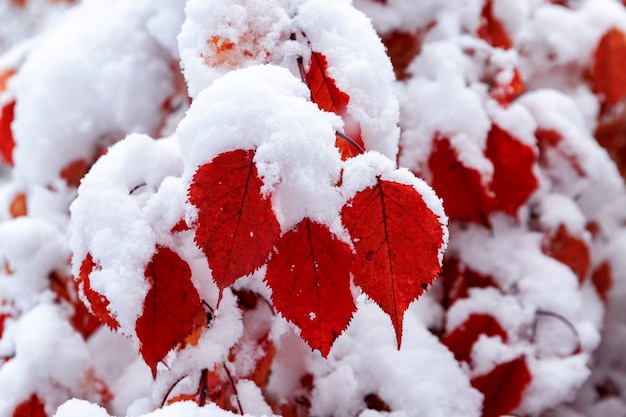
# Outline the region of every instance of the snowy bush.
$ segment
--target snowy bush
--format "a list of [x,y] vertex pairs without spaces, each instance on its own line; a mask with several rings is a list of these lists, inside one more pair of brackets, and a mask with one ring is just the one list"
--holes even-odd
[[562,417],[619,415],[626,413],[626,312],[622,306],[626,293],[626,188],[626,6],[617,0],[353,0],[82,0],[4,0],[0,16],[12,24],[0,27],[0,156],[4,164],[0,196],[0,417],[281,415],[286,417],[467,416],[497,417],[503,415]]

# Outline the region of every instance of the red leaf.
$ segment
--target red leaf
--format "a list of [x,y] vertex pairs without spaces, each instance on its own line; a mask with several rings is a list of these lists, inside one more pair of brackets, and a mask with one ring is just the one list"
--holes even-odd
[[623,70],[626,66],[626,35],[618,29],[614,27],[603,35],[594,54],[595,61],[591,71],[591,79],[593,92],[602,96],[601,100],[603,105],[614,105],[623,99],[626,95],[626,75]]
[[534,148],[521,142],[499,127],[494,123],[488,135],[486,155],[492,162],[494,167],[494,173],[492,186],[497,202],[497,208],[509,214],[514,216],[519,208],[538,187],[538,180],[534,173],[533,168],[536,157]]
[[379,179],[376,185],[361,191],[342,209],[343,222],[352,237],[357,254],[357,259],[354,269],[354,282],[390,316],[396,333],[398,348],[401,344],[403,315],[410,303],[418,298],[441,270],[438,257],[439,250],[443,244],[443,229],[438,217],[427,207],[422,197],[412,186]]
[[483,275],[469,268],[465,265],[461,266],[458,259],[453,258],[444,261],[441,276],[446,295],[442,303],[446,309],[459,299],[469,297],[469,288],[478,288],[497,287],[492,277]]
[[577,276],[580,284],[583,284],[590,270],[591,262],[591,256],[589,247],[581,237],[576,237],[569,233],[565,226],[561,224],[556,231],[548,231],[544,237],[542,244],[542,251],[547,255],[568,266]]
[[[608,296],[610,291],[613,286],[613,278],[612,269],[608,261],[604,261],[599,267],[595,269],[592,275],[592,281],[598,293],[604,302],[608,302]],[[1,337],[1,331],[0,334]]]
[[[345,134],[363,149],[364,147],[361,137],[361,129],[359,123],[348,113],[347,108],[350,98],[346,93],[338,89],[333,78],[327,73],[328,65],[326,57],[322,54],[317,52],[312,52],[310,67],[306,74],[306,81],[311,91],[311,99],[321,110],[338,114],[344,120],[345,128]],[[336,146],[339,150],[344,160],[362,153],[358,149],[348,142],[337,136]]]
[[393,66],[397,80],[403,80],[409,77],[407,70],[409,65],[413,60],[421,51],[423,33],[419,32],[415,33],[397,30],[383,35],[382,39]]
[[168,247],[157,246],[156,251],[151,261],[145,268],[145,277],[152,284],[145,298],[143,312],[136,323],[136,332],[141,343],[140,351],[144,360],[152,369],[153,378],[156,374],[156,364],[163,359],[168,352],[184,341],[187,336],[194,330],[194,319],[203,310],[198,293],[191,281],[191,271],[187,263]]
[[13,417],[47,417],[44,406],[38,397],[34,393],[29,399],[19,404],[16,408],[13,413]]
[[452,148],[448,139],[436,137],[434,143],[434,152],[430,155],[428,163],[432,176],[431,185],[443,201],[445,211],[451,220],[462,221],[469,221],[486,224],[488,215],[495,209],[496,201],[490,190],[491,186],[483,184],[480,172],[473,168],[465,166],[460,160],[456,150]]
[[66,181],[69,186],[77,188],[80,184],[81,180],[89,170],[90,166],[84,159],[76,159],[67,164],[60,172],[60,178]]
[[495,336],[500,336],[505,343],[507,340],[507,334],[495,318],[490,315],[484,314],[471,314],[466,321],[454,330],[441,341],[454,355],[457,361],[464,361],[470,364],[470,356],[473,345],[478,340],[480,335],[483,334],[490,337]]
[[319,349],[325,358],[328,354],[333,342],[346,328],[356,308],[350,288],[350,274],[355,257],[349,246],[335,237],[325,225],[319,224],[308,219],[304,219],[294,228],[281,237],[276,246],[276,252],[268,262],[266,280],[272,291],[272,300],[275,307],[283,316],[301,329],[301,336],[312,349]]
[[221,291],[233,283],[237,278],[250,274],[265,263],[276,241],[280,236],[280,227],[273,211],[270,200],[261,193],[262,182],[258,175],[255,163],[253,162],[254,150],[235,150],[218,155],[212,162],[202,166],[196,171],[189,189],[189,201],[198,208],[198,223],[195,236],[195,242],[208,259],[215,282]]
[[477,33],[479,37],[495,47],[499,48],[508,49],[512,47],[513,45],[507,34],[505,29],[500,21],[497,20],[493,14],[493,0],[486,0],[481,13],[481,23]]
[[73,307],[74,313],[70,318],[70,322],[75,329],[86,339],[101,325],[101,321],[96,316],[92,315],[83,303],[78,296],[78,282],[71,276],[67,276],[57,271],[52,271],[49,275],[50,287],[60,300],[64,300]]
[[560,146],[563,141],[563,137],[558,131],[551,129],[544,129],[540,128],[535,131],[535,135],[537,139],[537,143],[539,150],[539,164],[545,168],[551,168],[551,164],[549,152],[553,152],[569,164],[577,175],[582,178],[586,176],[585,172],[577,158],[576,154],[566,147]]
[[172,234],[181,232],[186,231],[190,229],[184,219],[181,219],[173,226],[170,232]]
[[2,161],[13,167],[13,151],[15,144],[11,127],[14,117],[15,101],[11,101],[3,106],[0,112],[0,156]]
[[500,364],[487,374],[476,377],[471,380],[471,385],[476,389],[483,393],[484,397],[482,417],[498,417],[506,414],[518,407],[521,402],[523,392],[532,380],[532,376],[528,367],[524,356],[520,356],[512,361]]
[[6,314],[0,314],[0,338],[1,340],[4,330],[4,325],[7,318],[11,317],[10,315]]
[[513,75],[508,83],[500,83],[496,82],[491,89],[490,92],[491,97],[495,99],[502,106],[507,106],[517,98],[521,94],[526,91],[526,87],[520,73],[517,69],[513,69]]
[[100,267],[94,262],[92,255],[88,253],[81,265],[78,281],[83,283],[83,292],[88,301],[95,316],[112,329],[116,331],[119,327],[119,324],[115,318],[111,314],[108,309],[109,301],[101,294],[93,290],[90,284],[89,276],[93,270]]

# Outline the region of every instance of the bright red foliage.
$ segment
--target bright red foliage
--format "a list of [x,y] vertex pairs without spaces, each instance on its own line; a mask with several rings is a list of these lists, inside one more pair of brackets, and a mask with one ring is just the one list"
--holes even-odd
[[272,289],[272,301],[277,310],[287,319],[297,325],[301,330],[301,337],[314,349],[319,349],[324,357],[328,355],[331,345],[347,326],[356,308],[350,288],[350,274],[355,257],[349,245],[336,238],[326,226],[305,218],[294,228],[281,237],[276,246],[276,252],[268,263],[266,281]]
[[472,386],[484,394],[483,410],[483,417],[499,417],[508,413],[518,407],[521,401],[523,392],[533,379],[524,356],[521,356],[511,361],[500,364],[487,374],[476,377],[471,380]]
[[[316,103],[320,109],[329,112],[335,113],[343,118],[345,125],[345,134],[353,140],[363,149],[364,147],[361,137],[361,131],[359,123],[354,120],[347,110],[347,108],[350,98],[346,93],[338,89],[333,78],[328,73],[328,65],[326,57],[322,54],[317,52],[312,52],[311,57],[311,63],[309,69],[306,73],[306,81],[310,89],[312,101]],[[336,144],[344,160],[360,153],[353,145],[338,137]]]
[[443,284],[446,294],[442,304],[446,307],[450,307],[457,300],[468,297],[470,288],[475,288],[498,287],[492,277],[475,271],[464,265],[456,258],[449,258],[443,262],[441,277],[439,278],[443,279]]
[[494,172],[492,188],[496,196],[497,208],[509,214],[514,216],[519,208],[537,188],[539,183],[533,169],[536,157],[534,149],[530,146],[521,142],[495,124],[493,124],[488,135],[486,154],[493,164]]
[[447,336],[442,341],[455,356],[458,361],[464,361],[470,364],[470,356],[473,345],[477,341],[481,334],[483,334],[489,337],[496,336],[500,336],[505,343],[508,337],[506,332],[493,316],[486,314],[471,314],[465,322],[455,329]]
[[109,301],[101,294],[93,290],[91,286],[89,276],[94,269],[98,268],[98,266],[94,261],[92,255],[88,253],[81,265],[79,277],[79,282],[83,283],[83,293],[88,300],[95,316],[112,329],[116,331],[119,327],[119,324],[115,318],[111,314],[108,309]]
[[38,397],[34,393],[29,399],[19,404],[16,408],[13,413],[13,417],[47,417],[44,406]]
[[422,197],[412,186],[379,179],[376,185],[359,192],[342,210],[343,221],[351,236],[357,253],[357,258],[354,270],[354,282],[390,316],[396,333],[398,347],[401,343],[403,315],[410,303],[419,297],[441,270],[438,255],[443,242],[443,230],[439,219],[426,205]]
[[434,142],[434,149],[429,158],[428,165],[432,175],[431,185],[443,201],[445,211],[451,220],[462,221],[469,221],[486,224],[488,215],[495,209],[496,203],[494,195],[489,191],[491,186],[482,182],[481,173],[475,169],[464,165],[459,159],[457,152],[451,145],[449,139],[437,137]]
[[486,0],[481,13],[481,24],[478,30],[477,35],[490,44],[495,47],[506,49],[512,48],[513,44],[501,22],[494,17],[493,12],[493,0]]
[[221,291],[230,285],[238,278],[249,274],[264,264],[274,245],[280,236],[280,227],[271,206],[270,199],[261,193],[263,183],[259,177],[253,158],[255,153],[251,150],[235,150],[218,155],[213,161],[200,167],[196,172],[188,191],[189,200],[198,210],[198,221],[195,232],[195,242],[208,259],[213,275],[213,279]]
[[626,67],[626,35],[621,31],[614,27],[604,34],[600,41],[594,54],[595,61],[591,73],[592,88],[595,94],[599,94],[603,105],[613,105],[621,101],[626,95],[626,74],[623,69]]
[[150,263],[146,266],[145,277],[152,284],[145,298],[143,312],[136,323],[136,331],[141,344],[140,351],[145,362],[150,366],[154,378],[157,364],[169,351],[184,341],[187,336],[194,330],[194,318],[203,310],[199,296],[191,280],[191,271],[187,263],[171,249],[157,245],[157,249]]
[[526,91],[526,87],[520,72],[514,68],[512,77],[509,83],[500,83],[496,82],[492,87],[490,91],[491,97],[495,99],[501,106],[506,107],[516,98],[521,94]]
[[582,285],[590,272],[591,262],[591,255],[589,247],[581,237],[577,237],[570,234],[566,227],[561,224],[556,231],[548,231],[546,234],[542,243],[542,251],[549,256],[568,266],[577,276],[580,284]]
[[0,158],[6,163],[12,166],[13,164],[13,151],[15,144],[11,127],[11,123],[13,122],[14,116],[15,101],[11,101],[3,106],[0,112]]

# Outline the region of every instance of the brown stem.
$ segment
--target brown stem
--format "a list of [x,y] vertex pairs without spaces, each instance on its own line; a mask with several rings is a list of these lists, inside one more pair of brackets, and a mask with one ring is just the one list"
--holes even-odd
[[223,362],[223,366],[226,373],[228,377],[234,392],[237,403],[237,405],[239,410],[239,414],[242,415],[244,414],[243,411],[241,403],[239,399],[238,391],[234,380],[225,362],[224,364]]

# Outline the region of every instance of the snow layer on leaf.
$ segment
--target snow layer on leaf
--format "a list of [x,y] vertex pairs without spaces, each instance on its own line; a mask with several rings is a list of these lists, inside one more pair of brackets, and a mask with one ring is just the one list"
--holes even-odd
[[566,225],[568,231],[573,234],[580,234],[584,232],[586,224],[586,218],[579,208],[571,198],[561,195],[555,194],[551,194],[542,198],[539,206],[540,216],[540,221],[543,227],[550,230],[557,230],[561,224]]
[[400,143],[402,147],[400,163],[415,172],[425,173],[428,160],[433,144],[433,138],[437,137],[448,138],[457,151],[460,162],[469,167],[477,169],[483,175],[483,182],[488,183],[493,173],[493,167],[483,154],[491,123],[484,108],[479,94],[466,86],[464,68],[468,67],[467,59],[456,45],[442,42],[426,45],[410,70],[420,75],[411,79],[400,93],[400,99],[405,117],[401,118],[402,135]]
[[292,61],[291,67],[296,70],[296,57],[302,53],[295,42],[288,40],[292,31],[291,18],[299,1],[281,0],[218,0],[209,2],[202,0],[192,0],[187,2],[185,9],[186,19],[178,39],[182,64],[190,96],[194,98],[217,78],[234,69],[266,63],[287,64],[287,58]]
[[[569,8],[554,4],[547,4],[537,7],[532,16],[520,31],[518,39],[519,49],[524,51],[521,61],[524,79],[532,80],[535,85],[569,89],[580,82],[579,78],[602,34],[613,26],[626,28],[626,18],[619,2],[608,0],[581,1],[580,7]],[[567,76],[563,77],[562,67],[570,66]]]
[[307,101],[308,89],[285,69],[273,66],[255,66],[231,72],[200,93],[193,103],[177,131],[185,164],[184,180],[189,182],[198,167],[209,162],[219,154],[234,149],[256,149],[255,162],[260,176],[264,183],[263,192],[272,193],[272,206],[284,231],[289,229],[306,216],[331,226],[335,222],[342,200],[335,186],[339,179],[341,164],[340,156],[335,146],[335,129],[340,122],[336,115],[323,112],[314,104]]
[[114,313],[125,334],[133,334],[136,320],[142,311],[144,298],[148,289],[144,276],[145,267],[152,257],[156,244],[162,242],[176,222],[174,212],[180,208],[173,208],[166,194],[172,196],[173,202],[180,202],[180,193],[163,191],[157,192],[166,176],[179,176],[182,172],[182,165],[175,140],[169,139],[156,141],[145,135],[136,134],[128,137],[111,148],[107,154],[100,158],[83,180],[78,192],[78,197],[70,207],[72,215],[70,247],[73,254],[73,275],[78,276],[83,261],[90,253],[98,267],[90,274],[91,288],[108,299],[110,311]]
[[340,90],[349,96],[348,113],[359,123],[363,141],[367,149],[376,150],[390,157],[396,155],[399,132],[397,125],[399,115],[398,104],[393,91],[393,71],[383,46],[367,18],[346,0],[331,2],[316,0],[249,0],[204,2],[196,0],[188,2],[186,9],[187,18],[179,38],[179,44],[184,72],[190,96],[195,97],[216,79],[232,70],[260,64],[272,64],[287,68],[299,77],[298,58],[305,58],[305,63],[312,51],[322,54],[328,62],[329,74]]
[[147,1],[130,2],[118,1],[107,2],[89,1],[68,12],[61,23],[54,27],[30,54],[15,80],[15,91],[17,99],[16,114],[13,128],[16,144],[14,155],[16,176],[29,183],[47,185],[55,182],[60,172],[68,163],[81,159],[91,163],[99,151],[130,132],[155,132],[161,122],[161,105],[172,92],[172,74],[168,63],[172,58],[147,29],[153,16]]
[[452,0],[429,0],[416,2],[412,0],[388,0],[384,2],[377,0],[355,0],[354,3],[357,8],[364,11],[372,20],[372,22],[378,33],[385,33],[395,30],[400,30],[411,32],[416,28],[422,28],[444,16],[444,12],[449,12],[450,7],[461,7]]
[[[43,399],[53,404],[63,400],[69,391],[73,396],[84,396],[93,400],[97,399],[86,390],[80,388],[86,377],[86,373],[91,369],[91,358],[82,337],[71,327],[58,307],[47,304],[40,304],[21,318],[18,324],[19,328],[15,334],[15,357],[0,368],[0,387],[3,393],[0,403],[0,414],[5,415],[19,403],[27,399],[31,392],[39,391]],[[53,388],[48,384],[52,380]]]
[[300,7],[295,18],[296,25],[305,33],[313,50],[324,54],[329,63],[329,74],[336,82],[338,88],[350,96],[348,111],[361,126],[363,142],[367,150],[374,150],[394,159],[398,151],[399,130],[397,126],[399,115],[398,101],[393,93],[392,83],[394,79],[392,67],[383,45],[373,29],[370,22],[362,13],[355,10],[347,0],[335,1],[332,8],[325,0],[309,0]]
[[416,311],[411,306],[405,317],[405,329],[402,348],[397,350],[394,332],[387,316],[374,304],[361,297],[357,311],[348,329],[335,343],[329,357],[331,368],[321,367],[315,374],[317,383],[313,393],[311,413],[315,415],[344,417],[353,416],[362,406],[363,397],[374,392],[393,410],[412,417],[421,415],[444,416],[450,415],[479,416],[481,407],[481,395],[470,386],[469,381],[450,352],[422,325]]
[[26,310],[33,307],[37,303],[41,301],[39,294],[50,286],[48,275],[55,270],[64,272],[66,259],[70,255],[65,238],[59,230],[44,220],[22,217],[0,224],[0,257],[5,263],[4,273],[0,277],[0,297],[6,300],[14,300],[16,307]]
[[554,190],[573,197],[588,220],[596,221],[608,230],[612,229],[615,215],[623,211],[625,190],[623,181],[615,165],[605,151],[599,147],[592,134],[591,126],[587,126],[578,104],[564,94],[551,90],[537,90],[523,96],[520,101],[530,112],[537,122],[538,129],[557,132],[561,139],[555,146],[558,151],[557,155],[551,157],[550,150],[545,151],[550,165],[543,170],[551,180]]
[[30,38],[35,36],[56,22],[68,8],[68,2],[53,2],[45,0],[32,0],[23,3],[12,1],[0,2],[0,16],[2,16],[2,25],[0,25],[0,53],[4,54],[9,49]]
[[492,9],[494,18],[501,22],[509,37],[514,40],[519,30],[523,27],[531,12],[531,7],[528,1],[511,2],[507,0],[492,0]]
[[588,364],[589,359],[588,355],[575,355],[570,357],[541,360],[529,359],[529,367],[533,376],[533,380],[525,393],[519,409],[519,413],[535,414],[563,403],[575,399],[579,389],[590,375]]
[[[541,250],[541,235],[525,232],[508,223],[507,219],[494,216],[493,232],[474,225],[462,231],[454,230],[451,251],[459,254],[461,261],[482,275],[491,277],[499,289],[470,289],[468,298],[457,301],[451,308],[448,316],[451,329],[459,324],[473,312],[487,312],[497,319],[511,339],[506,345],[500,342],[481,340],[474,346],[472,354],[474,369],[486,371],[494,365],[494,358],[510,359],[524,352],[537,359],[530,366],[533,377],[529,391],[533,394],[525,395],[522,406],[528,412],[534,413],[568,400],[582,385],[588,374],[586,368],[589,355],[597,346],[600,340],[598,330],[603,307],[598,303],[590,303],[580,290],[577,278],[569,267],[543,254]],[[563,356],[553,349],[550,333],[544,333],[541,328],[547,320],[552,320],[553,330],[569,336],[559,342],[570,345],[570,349]],[[569,377],[560,379],[558,387],[552,384],[553,376],[561,372]],[[529,333],[523,329],[535,329]],[[510,301],[513,296],[516,302]]]

